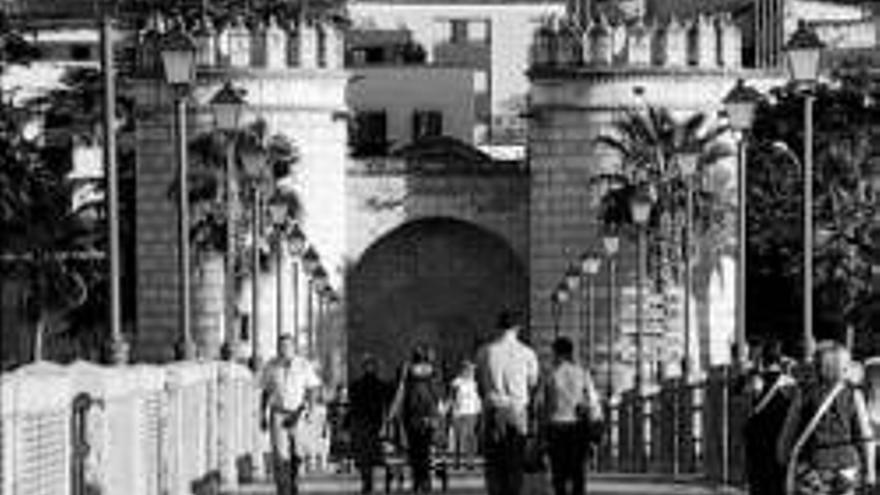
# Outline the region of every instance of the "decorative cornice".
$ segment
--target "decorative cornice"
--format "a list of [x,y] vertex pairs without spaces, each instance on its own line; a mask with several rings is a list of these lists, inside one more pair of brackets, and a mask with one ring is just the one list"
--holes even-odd
[[723,77],[752,79],[779,76],[784,76],[784,69],[727,68],[719,67],[708,68],[691,66],[685,67],[639,66],[594,66],[582,65],[580,66],[534,66],[527,71],[527,75],[533,84],[549,83],[549,84],[583,80],[603,81],[626,80],[640,78],[690,78],[701,77],[712,78]]

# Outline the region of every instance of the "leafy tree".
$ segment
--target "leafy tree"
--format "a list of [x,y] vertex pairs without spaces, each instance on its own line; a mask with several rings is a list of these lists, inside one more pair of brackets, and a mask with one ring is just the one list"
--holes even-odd
[[[862,335],[870,331],[866,324],[877,307],[871,283],[871,264],[880,260],[880,251],[875,247],[879,235],[877,191],[872,191],[867,180],[871,165],[873,132],[872,125],[880,115],[864,86],[853,81],[845,81],[835,86],[820,86],[816,93],[815,123],[814,144],[815,167],[814,198],[815,245],[814,260],[814,318],[817,338],[842,338],[843,327],[854,323]],[[773,100],[759,107],[749,161],[749,328],[760,336],[770,335],[783,339],[792,349],[800,343],[803,263],[802,212],[803,99],[786,86],[773,91]]]

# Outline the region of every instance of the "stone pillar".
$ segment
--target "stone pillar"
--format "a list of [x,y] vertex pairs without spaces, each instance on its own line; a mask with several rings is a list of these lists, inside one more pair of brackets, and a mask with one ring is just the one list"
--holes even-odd
[[310,69],[317,68],[318,57],[317,56],[318,49],[317,28],[314,24],[307,21],[303,21],[298,24],[299,41],[298,46],[299,50],[299,66],[303,68]]
[[252,38],[251,33],[241,18],[237,18],[229,30],[229,66],[239,68],[249,67],[251,64],[252,51],[251,53]]
[[265,66],[270,69],[281,69],[287,67],[287,35],[283,29],[279,26],[275,18],[272,17],[263,33],[264,38],[265,60]]

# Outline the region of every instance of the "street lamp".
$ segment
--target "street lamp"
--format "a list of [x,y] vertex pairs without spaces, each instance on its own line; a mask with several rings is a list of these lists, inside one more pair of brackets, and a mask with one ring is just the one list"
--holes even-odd
[[179,321],[181,336],[176,351],[179,357],[188,360],[195,358],[196,351],[190,327],[190,269],[188,233],[189,227],[188,182],[186,115],[186,101],[190,87],[195,82],[195,63],[196,47],[192,39],[181,30],[174,30],[162,41],[161,52],[166,82],[173,88],[175,100],[175,126],[177,130],[176,152],[178,164],[177,218],[178,242],[178,259],[180,280],[179,293]]
[[690,307],[692,283],[692,268],[691,255],[692,247],[694,206],[693,205],[693,184],[699,159],[699,152],[686,152],[679,156],[678,163],[686,188],[685,232],[684,239],[683,260],[685,265],[684,278],[684,302],[683,306],[684,318],[684,351],[682,361],[682,375],[685,381],[689,379],[691,367],[691,346]]
[[288,236],[290,253],[292,258],[292,273],[293,323],[294,345],[297,352],[299,351],[299,271],[300,260],[306,248],[306,238],[298,223],[295,223],[291,229]]
[[580,269],[582,276],[586,278],[586,288],[585,293],[588,316],[586,335],[588,348],[587,359],[587,369],[591,369],[595,362],[595,282],[595,278],[601,267],[601,258],[599,254],[591,251],[583,254],[580,260]]
[[109,315],[110,340],[109,345],[110,357],[112,364],[123,364],[128,362],[130,347],[123,336],[122,325],[121,268],[119,188],[117,156],[115,110],[116,106],[115,67],[113,44],[114,32],[110,9],[105,7],[101,13],[100,24],[101,60],[103,87],[102,97],[103,149],[104,166],[106,177],[106,198],[109,262]]
[[244,91],[233,86],[228,80],[209,102],[214,114],[216,128],[226,135],[225,149],[226,159],[225,163],[226,241],[224,288],[225,296],[224,325],[225,332],[223,347],[221,354],[229,359],[233,354],[233,346],[235,341],[234,332],[235,284],[235,251],[236,241],[235,226],[236,210],[235,206],[237,184],[235,173],[235,154],[236,142],[235,133],[239,127],[242,112],[246,104],[244,96]]
[[646,269],[646,252],[645,241],[647,225],[650,217],[652,204],[649,196],[644,191],[640,191],[631,197],[630,207],[632,219],[638,231],[637,251],[638,273],[636,311],[636,362],[635,385],[637,393],[641,393],[643,389],[642,353],[643,349],[643,327],[644,281]]
[[619,237],[608,232],[602,239],[604,249],[608,262],[608,276],[609,280],[608,289],[608,329],[606,347],[607,356],[606,369],[606,386],[607,396],[609,401],[613,394],[613,363],[615,331],[616,295],[616,257],[619,250]]
[[800,19],[798,27],[789,40],[785,47],[791,79],[794,83],[804,88],[805,103],[804,108],[804,183],[803,188],[804,200],[803,204],[804,226],[803,240],[804,248],[803,284],[804,298],[804,319],[803,334],[804,360],[809,361],[812,357],[815,341],[813,331],[813,219],[813,109],[815,98],[813,90],[818,80],[823,44],[816,34],[804,21]]
[[276,338],[280,338],[283,332],[283,275],[282,271],[283,257],[283,242],[289,216],[289,212],[288,205],[283,196],[277,192],[269,201],[267,206],[273,230],[275,243],[276,267]]
[[754,123],[756,109],[762,98],[761,94],[756,90],[746,85],[743,79],[739,79],[734,87],[723,100],[730,126],[739,134],[738,145],[738,178],[737,183],[738,201],[738,234],[739,244],[737,270],[737,320],[735,344],[735,364],[740,369],[744,366],[746,357],[746,314],[747,252],[747,211],[746,207],[747,197],[747,167],[746,146],[747,136]]
[[562,305],[568,301],[570,297],[568,286],[566,281],[560,281],[551,296],[551,309],[553,313],[554,329],[554,338],[559,338],[560,334],[560,324]]
[[245,173],[249,181],[252,194],[251,201],[251,227],[252,247],[251,251],[252,283],[251,300],[252,312],[252,324],[251,343],[252,347],[251,366],[254,370],[259,369],[262,361],[260,345],[260,329],[261,325],[259,313],[260,299],[259,277],[260,273],[260,242],[262,230],[262,212],[263,204],[261,186],[259,178],[267,163],[267,153],[259,143],[248,141],[243,141],[239,154]]
[[328,276],[326,271],[320,264],[311,273],[311,277],[309,281],[308,302],[308,324],[307,328],[308,346],[308,354],[309,358],[314,358],[315,352],[315,344],[317,321],[316,315],[314,310],[315,296],[320,294],[328,282]]

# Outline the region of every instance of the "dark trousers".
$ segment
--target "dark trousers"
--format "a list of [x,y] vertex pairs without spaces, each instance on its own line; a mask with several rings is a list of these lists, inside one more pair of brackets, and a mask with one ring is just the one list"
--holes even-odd
[[295,439],[293,433],[293,426],[297,417],[289,413],[276,410],[272,412],[270,422],[271,429],[270,434],[272,446],[272,460],[273,476],[277,490],[277,495],[296,495],[298,491],[298,476],[300,461],[295,449]]
[[431,480],[430,463],[430,452],[433,435],[433,429],[429,426],[422,424],[408,426],[406,431],[408,447],[408,456],[413,478],[413,491],[418,493],[423,492],[425,493],[430,491]]
[[575,423],[553,423],[549,426],[548,433],[549,453],[551,469],[551,476],[555,495],[583,495],[585,491],[585,473],[588,448],[580,426]]
[[510,424],[499,424],[498,415],[490,413],[484,415],[485,424],[484,433],[484,453],[486,465],[485,472],[488,495],[521,495],[524,477],[524,452],[526,440],[525,435]]

